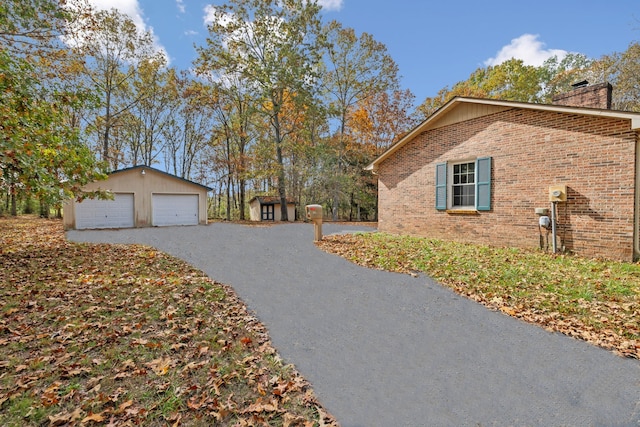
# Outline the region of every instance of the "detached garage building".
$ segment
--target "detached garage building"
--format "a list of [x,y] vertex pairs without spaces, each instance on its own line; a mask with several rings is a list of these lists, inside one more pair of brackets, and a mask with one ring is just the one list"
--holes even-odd
[[136,166],[110,173],[106,181],[95,182],[86,186],[85,190],[108,190],[114,194],[114,200],[85,199],[82,203],[71,199],[65,203],[63,224],[66,229],[130,228],[137,227],[207,224],[207,193],[211,188],[192,182],[147,166]]

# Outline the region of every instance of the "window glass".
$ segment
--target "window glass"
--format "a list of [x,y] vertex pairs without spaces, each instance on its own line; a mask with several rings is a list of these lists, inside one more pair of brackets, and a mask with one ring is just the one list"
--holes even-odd
[[475,162],[471,162],[467,163],[453,164],[452,196],[452,207],[470,207],[475,206]]

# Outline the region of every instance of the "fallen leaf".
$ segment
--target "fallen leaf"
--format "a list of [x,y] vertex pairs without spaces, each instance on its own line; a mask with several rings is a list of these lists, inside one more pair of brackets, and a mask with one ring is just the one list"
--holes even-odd
[[83,418],[81,422],[83,424],[90,422],[95,422],[99,423],[104,421],[105,419],[102,413],[90,413],[87,417]]
[[278,410],[278,405],[277,401],[263,402],[261,398],[258,398],[256,402],[252,404],[246,409],[241,412],[242,414],[249,413],[273,412]]
[[154,360],[144,365],[151,368],[156,375],[162,376],[166,375],[172,366],[174,362],[168,357],[162,357]]
[[121,413],[126,409],[131,406],[133,405],[133,400],[128,400],[119,405],[117,410],[116,413],[116,414]]
[[67,412],[62,412],[64,413],[59,413],[48,417],[49,421],[49,426],[60,426],[66,424],[70,421],[71,417],[71,414]]

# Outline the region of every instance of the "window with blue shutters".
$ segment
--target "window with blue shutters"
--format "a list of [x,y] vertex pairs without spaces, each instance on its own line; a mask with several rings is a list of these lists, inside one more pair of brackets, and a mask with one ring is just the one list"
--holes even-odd
[[436,210],[468,210],[487,211],[491,209],[491,157],[483,157],[470,161],[440,163],[436,165]]

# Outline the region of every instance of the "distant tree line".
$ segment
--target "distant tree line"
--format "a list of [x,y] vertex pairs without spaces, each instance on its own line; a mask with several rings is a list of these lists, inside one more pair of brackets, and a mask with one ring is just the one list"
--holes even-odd
[[625,52],[606,55],[598,59],[591,59],[580,53],[570,53],[561,59],[555,56],[548,59],[539,67],[524,64],[523,60],[511,59],[498,65],[479,68],[471,74],[467,80],[458,82],[452,86],[441,89],[435,96],[427,98],[417,109],[422,118],[427,117],[455,96],[462,96],[550,104],[554,96],[572,90],[572,84],[585,80],[591,83],[610,82],[614,87],[612,103],[612,109],[624,111],[640,112],[640,44],[634,40]]
[[400,88],[398,68],[384,45],[366,33],[359,34],[336,21],[323,22],[319,6],[311,0],[231,0],[210,10],[209,34],[190,70],[178,70],[167,65],[166,55],[155,47],[152,35],[137,28],[130,18],[116,10],[97,11],[83,0],[69,1],[62,7],[57,0],[9,0],[0,5],[0,212],[34,211],[36,202],[44,216],[65,198],[106,197],[98,193],[83,193],[81,189],[86,182],[105,178],[107,172],[135,165],[149,165],[214,188],[210,203],[210,215],[228,219],[246,219],[249,199],[257,194],[293,198],[300,207],[310,203],[323,204],[333,219],[376,220],[377,191],[375,178],[362,169],[420,121],[457,95],[546,103],[577,80],[608,81],[614,85],[614,108],[638,112],[640,45],[634,41],[625,52],[608,55],[596,60],[577,54],[547,60],[542,67],[527,66],[517,59],[474,71],[467,80],[446,87],[414,109],[414,94]]

